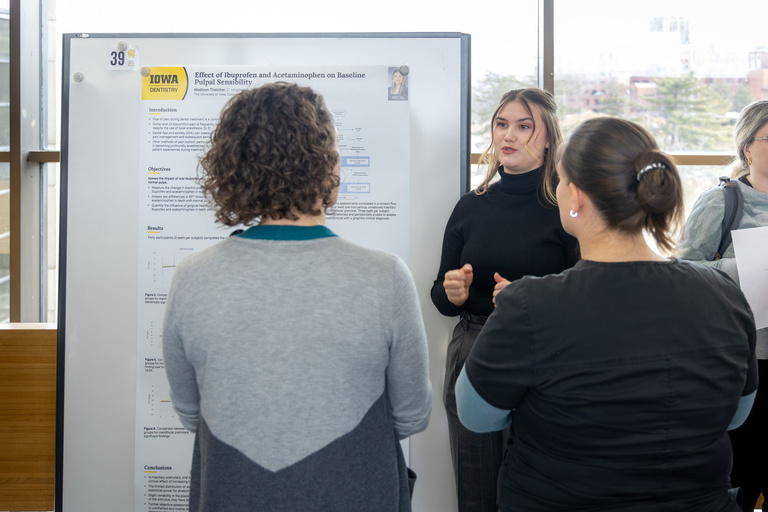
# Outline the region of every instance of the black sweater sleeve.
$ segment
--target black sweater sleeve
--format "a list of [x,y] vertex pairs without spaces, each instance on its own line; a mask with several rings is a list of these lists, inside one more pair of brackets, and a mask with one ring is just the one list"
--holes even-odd
[[447,271],[458,269],[462,267],[461,258],[464,242],[459,220],[463,214],[462,199],[457,204],[446,226],[444,234],[440,265],[438,270],[437,277],[434,282],[431,291],[431,298],[438,311],[445,316],[457,316],[464,310],[464,306],[457,306],[448,300],[443,284],[444,280],[444,276]]
[[[540,276],[560,272],[574,265],[578,259],[575,239],[564,232],[560,222],[558,209],[543,198],[539,187],[541,174],[539,170],[521,175],[505,175],[486,192],[480,195],[470,192],[461,197],[454,209],[445,228],[440,265],[431,292],[431,299],[440,313],[447,316],[456,316],[465,311],[477,315],[488,316],[493,310],[494,273],[498,272],[504,278],[513,281],[525,275]],[[444,275],[447,271],[461,268],[466,262],[473,266],[473,279],[467,301],[460,308],[448,300],[443,285]]]

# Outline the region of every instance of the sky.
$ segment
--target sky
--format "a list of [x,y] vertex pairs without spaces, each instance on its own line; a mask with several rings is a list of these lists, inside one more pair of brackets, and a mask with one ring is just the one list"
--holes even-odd
[[[568,72],[576,72],[588,61],[584,55],[593,55],[593,63],[609,62],[611,67],[631,69],[635,62],[647,65],[657,61],[674,58],[676,49],[669,43],[673,40],[649,33],[650,19],[660,16],[681,16],[688,20],[694,62],[702,66],[697,72],[700,76],[712,76],[719,70],[728,77],[738,72],[746,74],[749,52],[760,46],[768,46],[768,37],[765,30],[765,21],[768,17],[768,2],[756,0],[732,0],[726,9],[720,4],[695,0],[646,0],[635,5],[610,0],[556,1],[555,47],[556,67]],[[738,64],[733,61],[742,58]],[[593,16],[587,18],[587,12]]]

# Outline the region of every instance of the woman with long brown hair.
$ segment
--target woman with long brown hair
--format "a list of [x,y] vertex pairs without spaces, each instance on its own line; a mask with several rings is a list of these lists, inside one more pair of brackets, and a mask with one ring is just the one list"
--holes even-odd
[[491,141],[480,162],[487,166],[486,178],[477,188],[460,198],[445,228],[440,266],[431,293],[433,303],[444,316],[461,316],[448,345],[443,397],[448,419],[450,443],[456,480],[459,512],[496,512],[496,480],[507,440],[502,433],[477,434],[464,428],[458,419],[454,394],[454,384],[478,333],[493,309],[493,290],[526,275],[543,275],[560,272],[574,264],[578,259],[575,239],[563,231],[555,204],[556,174],[554,156],[562,140],[556,114],[557,108],[551,93],[535,88],[511,90],[504,95],[492,117]]

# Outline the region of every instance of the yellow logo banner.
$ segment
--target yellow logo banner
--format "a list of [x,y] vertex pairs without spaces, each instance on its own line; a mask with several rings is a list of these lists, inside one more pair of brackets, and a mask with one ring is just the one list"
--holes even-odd
[[188,79],[185,67],[153,67],[148,69],[149,71],[146,76],[142,76],[142,100],[183,100],[186,95],[188,87]]

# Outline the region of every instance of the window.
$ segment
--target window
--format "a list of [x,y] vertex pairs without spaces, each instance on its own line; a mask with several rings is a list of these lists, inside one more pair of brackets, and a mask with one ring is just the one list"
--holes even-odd
[[[688,209],[703,190],[717,184],[722,156],[733,152],[732,125],[741,108],[756,99],[768,97],[768,49],[764,45],[761,23],[768,11],[764,3],[750,2],[748,18],[739,11],[702,9],[699,2],[684,0],[673,2],[650,1],[632,5],[632,16],[623,16],[626,5],[608,0],[554,0],[555,75],[555,92],[562,111],[561,124],[565,137],[586,118],[602,115],[614,115],[633,120],[649,129],[665,152],[682,157],[693,154],[714,156],[713,166],[681,166]],[[605,82],[604,93],[599,102],[591,102],[589,97],[577,97],[577,91],[596,87]]]

